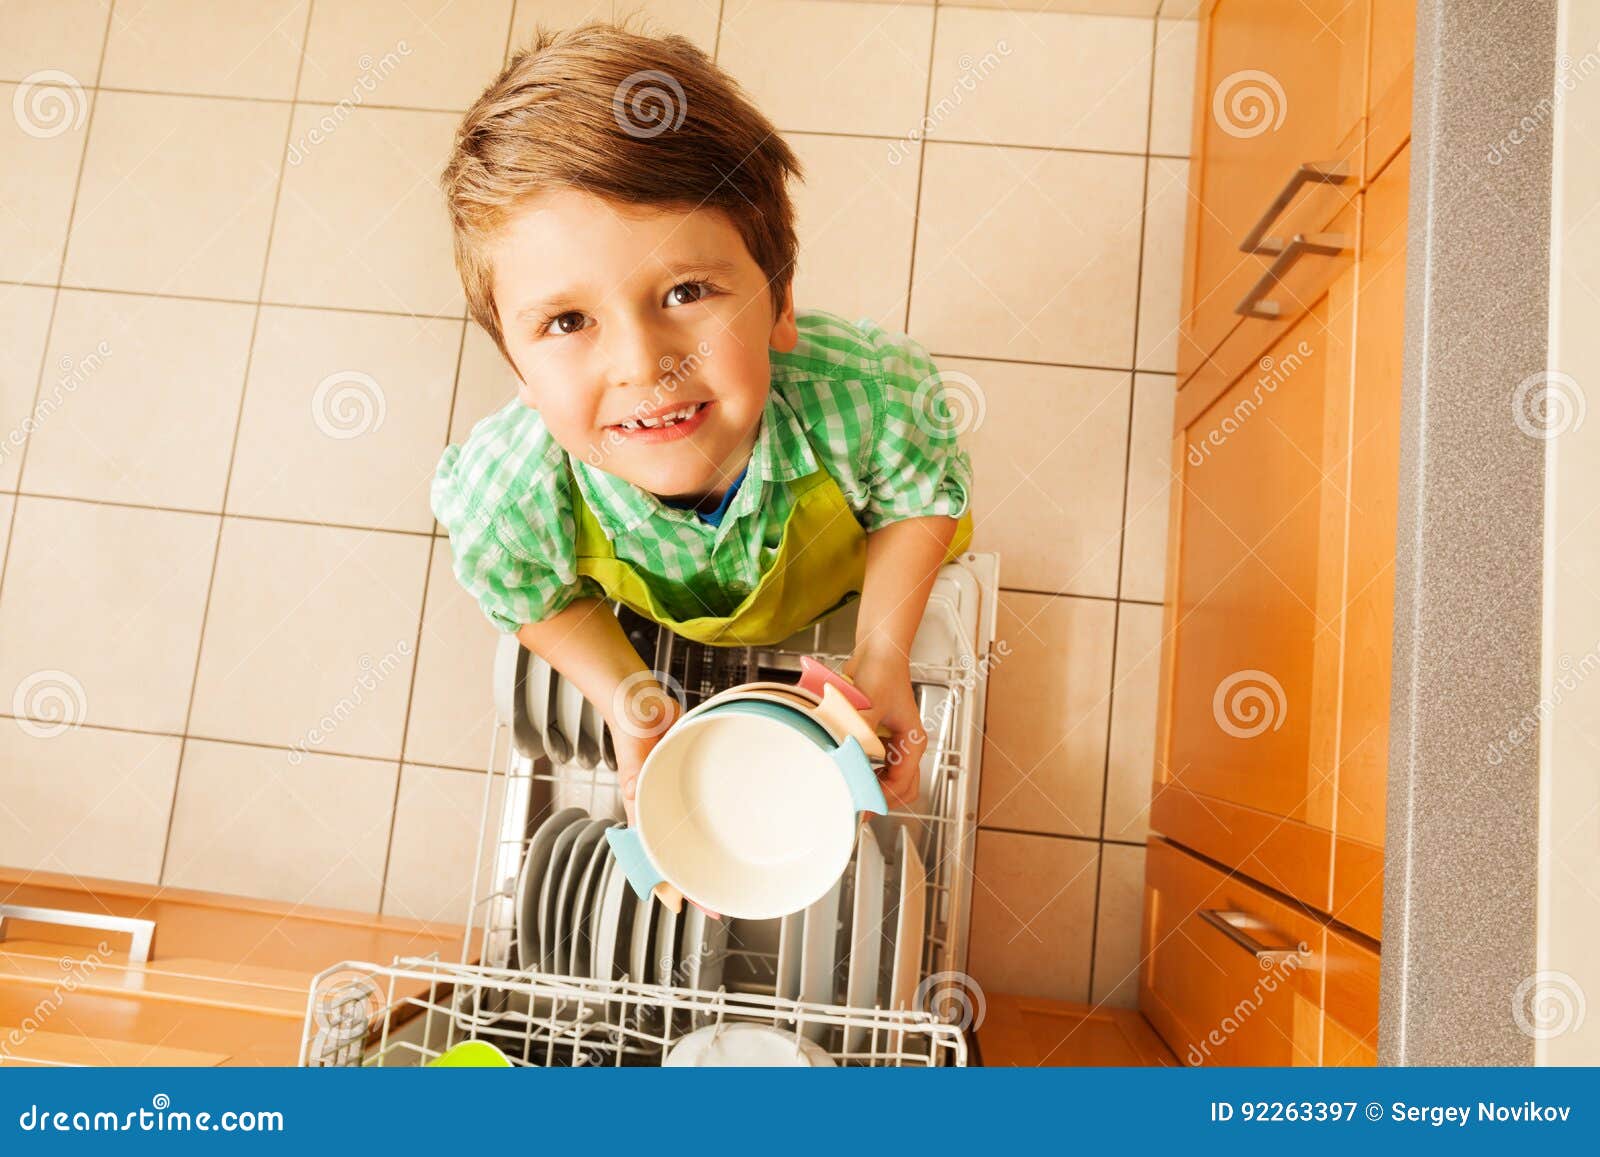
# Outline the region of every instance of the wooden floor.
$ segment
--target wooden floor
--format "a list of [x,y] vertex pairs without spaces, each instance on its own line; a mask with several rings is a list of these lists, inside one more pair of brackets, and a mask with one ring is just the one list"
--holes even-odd
[[984,1018],[976,1033],[980,1063],[986,1066],[1177,1066],[1177,1060],[1142,1015],[1133,1010],[989,993]]

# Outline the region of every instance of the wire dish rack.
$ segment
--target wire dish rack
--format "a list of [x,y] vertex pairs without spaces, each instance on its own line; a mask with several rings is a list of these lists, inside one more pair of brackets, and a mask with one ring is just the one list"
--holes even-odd
[[[299,1063],[307,1067],[423,1065],[464,1040],[492,1042],[516,1065],[657,1065],[688,1032],[735,1022],[764,1024],[820,1045],[838,1064],[877,1066],[965,1065],[969,1054],[964,1029],[981,997],[965,974],[985,698],[995,632],[998,555],[969,552],[940,569],[912,650],[911,674],[928,740],[916,808],[869,818],[880,847],[893,850],[903,830],[926,866],[917,990],[908,1007],[853,1007],[844,1002],[855,859],[844,875],[833,1001],[799,1000],[776,994],[779,920],[730,920],[716,990],[698,988],[674,962],[668,984],[559,974],[517,960],[515,891],[532,834],[544,818],[563,808],[582,807],[595,819],[623,819],[616,773],[608,764],[553,763],[513,725],[529,653],[508,635],[496,666],[496,717],[483,798],[481,836],[460,962],[404,957],[387,964],[346,960],[317,974],[308,999]],[[773,648],[713,648],[690,642],[620,606],[613,606],[635,647],[665,685],[689,707],[730,686],[757,680],[796,681],[804,654],[837,668],[848,658],[854,640],[856,601]]]

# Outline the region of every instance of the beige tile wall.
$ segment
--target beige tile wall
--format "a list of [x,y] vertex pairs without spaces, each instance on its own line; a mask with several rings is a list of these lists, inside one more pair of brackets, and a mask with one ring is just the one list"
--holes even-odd
[[435,183],[456,117],[533,26],[634,9],[716,53],[788,136],[805,163],[797,301],[908,330],[975,383],[982,403],[966,436],[978,471],[976,548],[1002,553],[1001,659],[992,676],[976,874],[972,970],[985,988],[1132,1004],[1153,735],[1173,381],[1194,24],[1154,18],[1160,0],[949,4],[816,0],[407,0],[242,0],[220,21],[198,0],[1,0],[0,105],[0,129],[0,640],[0,859],[23,865],[433,918],[464,916],[493,718],[487,681],[496,635],[450,577],[448,549],[426,506],[438,452],[511,394],[498,354],[464,314]]

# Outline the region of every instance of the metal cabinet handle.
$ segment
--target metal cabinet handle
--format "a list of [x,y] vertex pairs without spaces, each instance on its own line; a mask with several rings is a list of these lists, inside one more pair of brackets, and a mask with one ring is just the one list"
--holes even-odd
[[1307,162],[1299,165],[1287,183],[1267,208],[1262,216],[1240,244],[1240,249],[1247,253],[1278,254],[1284,250],[1285,244],[1281,239],[1268,237],[1267,232],[1292,201],[1302,186],[1311,183],[1340,185],[1349,179],[1348,165],[1341,161],[1328,162]]
[[1294,944],[1265,944],[1257,937],[1257,933],[1269,934],[1273,939],[1282,940],[1282,936],[1265,923],[1240,910],[1204,909],[1196,913],[1204,920],[1252,955],[1258,958],[1297,953],[1303,955],[1310,951],[1304,940]]
[[1277,302],[1265,300],[1267,294],[1276,287],[1303,255],[1310,253],[1321,255],[1337,255],[1348,251],[1349,245],[1345,235],[1334,233],[1316,233],[1312,234],[1296,234],[1273,262],[1235,307],[1234,312],[1244,317],[1274,321],[1283,312]]
[[129,963],[147,963],[155,925],[153,920],[71,910],[31,907],[0,903],[0,940],[4,939],[5,920],[14,919],[72,927],[124,932],[131,935]]

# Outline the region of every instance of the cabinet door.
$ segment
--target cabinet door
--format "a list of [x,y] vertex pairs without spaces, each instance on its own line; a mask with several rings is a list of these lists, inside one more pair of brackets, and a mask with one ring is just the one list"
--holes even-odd
[[1320,978],[1324,926],[1305,910],[1280,901],[1244,880],[1161,839],[1152,839],[1147,851],[1143,960],[1140,975],[1140,1008],[1183,1065],[1317,1065],[1320,1031]]
[[1371,0],[1371,36],[1367,112],[1366,180],[1371,181],[1410,137],[1416,7],[1416,0]]
[[[1165,744],[1158,762],[1158,786],[1173,781],[1184,789],[1329,831],[1332,825],[1339,610],[1345,501],[1343,462],[1347,425],[1353,279],[1345,256],[1345,272],[1266,356],[1208,406],[1190,417],[1181,398],[1174,568]],[[1301,897],[1325,906],[1326,873],[1321,895]],[[1267,881],[1293,895],[1296,887]],[[1354,210],[1347,226],[1354,237]]]
[[1344,624],[1344,679],[1339,731],[1339,764],[1332,915],[1371,936],[1381,937],[1382,861],[1387,778],[1403,347],[1409,148],[1405,146],[1364,193],[1361,251],[1357,269],[1357,330],[1351,414],[1349,523]]
[[1328,1067],[1376,1065],[1378,1028],[1380,957],[1375,947],[1330,925],[1327,930],[1324,966],[1326,976],[1323,1003],[1323,1035],[1321,1063]]
[[1179,382],[1183,382],[1242,320],[1234,309],[1273,259],[1271,254],[1241,252],[1241,246],[1303,164],[1343,163],[1352,177],[1346,185],[1308,183],[1275,216],[1267,236],[1286,239],[1295,233],[1320,231],[1355,195],[1360,181],[1368,0],[1218,0],[1203,17],[1196,74],[1196,129],[1179,353]]

